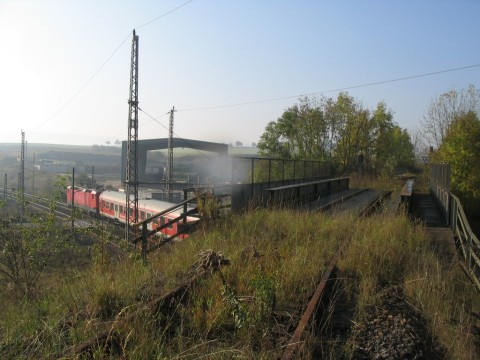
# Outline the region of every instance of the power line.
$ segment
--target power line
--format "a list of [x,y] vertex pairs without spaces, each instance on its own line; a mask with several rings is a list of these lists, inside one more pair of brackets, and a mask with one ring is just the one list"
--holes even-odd
[[167,126],[163,125],[162,123],[158,121],[158,118],[160,118],[170,114],[170,111],[166,113],[159,116],[160,117],[155,118],[149,114],[139,107],[138,109],[149,117],[151,120],[150,122],[154,121],[163,127],[168,131],[169,130]]
[[[108,57],[93,74],[65,103],[59,107],[57,111],[37,126],[34,128],[29,130],[29,132],[33,132],[37,130],[46,124],[54,118],[59,114],[69,105],[73,102],[88,85],[101,71],[106,65],[113,57],[130,37],[131,35],[130,30],[125,37],[120,43]],[[141,25],[137,27],[137,29],[142,28],[176,11],[194,1],[195,0],[190,0],[172,9]]]
[[[183,141],[189,146],[192,146],[190,147],[198,152],[198,153],[206,158],[208,158],[204,153],[197,149],[194,149],[193,145],[187,140],[186,139],[179,136],[174,132],[172,133],[179,139]],[[151,115],[146,112],[140,108],[138,108],[138,109],[154,121],[163,127],[168,131],[169,131],[169,128],[161,123],[155,118]],[[166,113],[160,116],[161,117],[165,117],[163,116],[168,115],[171,113],[170,111]]]
[[136,27],[136,29],[139,29],[148,25],[170,14],[176,11],[194,1],[195,0],[190,0],[180,5],[153,19],[141,25]]
[[470,65],[427,73],[408,76],[386,80],[345,87],[321,91],[304,94],[300,94],[289,96],[267,99],[255,100],[231,104],[192,108],[186,109],[180,109],[176,111],[182,112],[193,111],[209,110],[242,106],[250,105],[254,104],[278,101],[291,99],[300,97],[301,96],[308,96],[321,95],[327,93],[343,91],[360,88],[367,87],[396,82],[408,80],[435,75],[468,69],[478,67],[480,67],[480,64],[473,64],[475,65]]
[[65,109],[68,105],[74,101],[87,86],[100,72],[105,66],[109,62],[122,46],[130,36],[130,32],[115,49],[88,80],[75,92],[73,96],[72,96],[52,115],[41,123],[36,127],[30,130],[31,133],[37,130],[54,118]]

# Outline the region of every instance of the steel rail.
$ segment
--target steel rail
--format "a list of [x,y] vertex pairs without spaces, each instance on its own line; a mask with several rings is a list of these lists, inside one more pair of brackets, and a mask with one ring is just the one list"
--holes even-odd
[[[310,320],[317,309],[320,301],[323,295],[329,280],[337,263],[351,239],[349,236],[339,247],[325,271],[298,324],[288,344],[281,359],[284,360],[291,360],[297,350],[299,345],[303,343],[301,340],[304,332],[307,327]],[[359,218],[365,217],[371,215],[385,198],[391,195],[392,191],[386,191],[381,194],[374,200],[367,205],[359,214]],[[360,190],[357,195],[362,192]]]
[[[51,212],[52,210],[49,205],[40,204],[40,200],[47,203],[51,202],[50,200],[34,196],[27,194],[24,195],[27,197],[29,197],[38,202],[28,202],[27,206],[42,212]],[[57,208],[53,211],[61,220],[65,220],[71,218],[71,208],[64,204],[60,202],[55,202]],[[92,225],[84,220],[76,219],[75,222],[81,228],[87,227],[91,227]],[[17,200],[14,195],[8,194],[8,198],[9,197],[14,200]]]

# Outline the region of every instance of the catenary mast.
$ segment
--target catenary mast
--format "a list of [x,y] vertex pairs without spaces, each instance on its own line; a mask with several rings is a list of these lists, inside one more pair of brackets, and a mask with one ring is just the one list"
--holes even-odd
[[24,216],[25,206],[25,133],[22,129],[21,134],[21,147],[20,166],[20,170],[18,184],[18,193],[20,204],[19,208],[20,216],[22,217]]
[[167,193],[169,202],[173,202],[173,185],[172,187],[173,179],[173,135],[174,115],[175,109],[174,106],[170,112],[169,129],[168,148],[168,152],[167,175]]
[[129,102],[128,127],[127,154],[126,175],[126,203],[125,240],[129,242],[129,232],[131,224],[138,222],[138,48],[139,38],[133,29],[131,57],[130,86]]

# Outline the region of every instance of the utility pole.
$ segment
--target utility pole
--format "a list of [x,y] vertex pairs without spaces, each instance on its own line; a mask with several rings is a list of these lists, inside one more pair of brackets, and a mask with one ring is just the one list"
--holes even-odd
[[175,109],[173,106],[170,112],[169,128],[168,147],[168,151],[167,174],[167,194],[169,202],[173,202],[173,165],[173,135],[174,115]]
[[3,190],[4,204],[4,216],[6,217],[8,214],[8,206],[7,189],[7,173],[5,173],[4,178],[4,186]]
[[32,195],[35,195],[35,152],[33,155],[33,160],[32,177]]
[[94,186],[94,165],[92,165],[91,172],[91,187],[93,190]]
[[23,217],[24,215],[25,205],[24,203],[25,185],[24,181],[25,179],[25,133],[22,129],[21,134],[21,147],[20,168],[18,188],[18,192],[20,204],[19,208],[20,216]]
[[17,216],[21,218],[21,222],[23,222],[23,216],[22,209],[21,211],[23,200],[22,202],[22,197],[20,187],[21,189],[21,172],[18,172],[17,192]]
[[75,229],[75,205],[74,201],[75,195],[75,167],[73,167],[72,170],[72,193],[71,206],[72,208],[71,213],[72,219],[71,221],[72,235],[74,235]]
[[139,38],[133,29],[132,47],[131,54],[130,89],[128,104],[129,104],[128,125],[127,155],[126,168],[126,203],[125,240],[129,242],[129,236],[130,224],[138,222],[138,146],[138,48]]

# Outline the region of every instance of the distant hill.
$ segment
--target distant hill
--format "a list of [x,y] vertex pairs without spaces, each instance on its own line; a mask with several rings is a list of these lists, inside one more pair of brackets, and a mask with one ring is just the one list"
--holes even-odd
[[[29,158],[33,156],[33,153],[40,155],[47,153],[57,152],[64,153],[98,154],[101,155],[121,155],[121,146],[107,146],[101,145],[85,146],[79,145],[57,144],[27,143],[27,155]],[[0,157],[9,156],[19,156],[21,151],[20,144],[18,143],[0,143]]]

